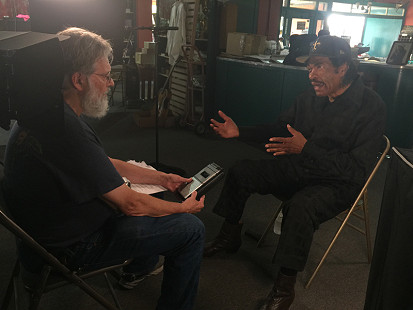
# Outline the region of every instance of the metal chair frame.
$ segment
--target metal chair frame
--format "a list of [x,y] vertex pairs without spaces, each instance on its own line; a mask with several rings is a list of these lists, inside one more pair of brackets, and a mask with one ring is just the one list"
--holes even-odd
[[[120,310],[122,309],[113,287],[106,273],[110,272],[116,277],[116,270],[130,263],[132,260],[127,260],[120,264],[110,266],[89,272],[84,273],[70,270],[29,235],[7,215],[4,205],[3,197],[0,198],[0,223],[19,240],[31,249],[40,257],[44,260],[45,264],[33,289],[31,288],[29,309],[32,310],[38,308],[42,295],[55,289],[69,284],[73,284],[79,287],[87,294],[94,299],[103,307],[110,310]],[[20,262],[17,257],[9,282],[6,293],[0,308],[6,310],[10,303],[11,298],[14,294],[14,301],[15,309],[19,310],[18,282],[20,273]],[[115,305],[111,303],[84,280],[100,274],[104,276],[115,303]],[[50,276],[52,272],[57,275],[58,281],[52,282]],[[2,195],[0,190],[0,196]]]
[[[372,253],[372,249],[368,208],[368,204],[367,189],[374,176],[389,152],[390,146],[390,141],[384,134],[383,138],[386,144],[385,148],[356,199],[350,208],[335,218],[342,222],[342,223],[335,234],[328,247],[324,253],[320,261],[305,285],[305,288],[309,288],[316,275],[323,264],[330,251],[344,227],[346,225],[365,235],[367,246],[367,253],[368,263],[371,263]],[[282,210],[283,202],[281,202],[257,243],[257,247],[261,247],[266,237],[273,227],[278,215]],[[352,215],[364,222],[364,228],[361,228],[348,222],[349,219]],[[355,212],[361,210],[362,214],[357,213]],[[272,260],[274,263],[275,254]]]

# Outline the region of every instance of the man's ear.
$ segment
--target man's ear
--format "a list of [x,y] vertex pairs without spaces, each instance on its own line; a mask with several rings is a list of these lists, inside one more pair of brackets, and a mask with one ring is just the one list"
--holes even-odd
[[84,90],[85,84],[85,82],[84,75],[79,72],[72,73],[71,80],[73,87],[79,91],[80,91]]
[[345,75],[349,68],[349,65],[346,63],[344,63],[338,67],[338,71],[341,76],[343,77]]

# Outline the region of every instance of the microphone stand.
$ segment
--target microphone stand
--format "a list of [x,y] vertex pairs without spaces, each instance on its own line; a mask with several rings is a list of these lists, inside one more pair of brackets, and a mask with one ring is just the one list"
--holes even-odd
[[159,159],[159,117],[158,86],[158,62],[159,36],[159,32],[167,30],[178,30],[178,27],[162,26],[156,26],[159,25],[159,7],[157,2],[157,12],[156,16],[155,26],[151,26],[147,27],[135,27],[131,30],[151,30],[153,33],[155,45],[155,61],[154,65],[155,67],[154,90],[155,110],[155,157],[156,161],[153,165],[157,169],[165,172],[174,173],[182,176],[185,175],[185,171],[180,168],[168,166],[160,164]]

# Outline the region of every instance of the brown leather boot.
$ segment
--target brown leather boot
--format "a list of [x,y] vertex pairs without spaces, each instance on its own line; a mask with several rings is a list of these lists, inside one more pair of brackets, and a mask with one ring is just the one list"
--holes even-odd
[[236,224],[232,224],[225,221],[222,226],[220,231],[217,237],[212,241],[207,243],[204,248],[204,257],[210,257],[214,255],[219,252],[225,251],[229,253],[234,253],[238,250],[241,245],[241,235],[242,223]]
[[265,303],[259,310],[288,310],[293,302],[295,295],[294,288],[297,276],[288,276],[284,275],[280,272],[275,282],[274,286],[272,290],[269,294]]

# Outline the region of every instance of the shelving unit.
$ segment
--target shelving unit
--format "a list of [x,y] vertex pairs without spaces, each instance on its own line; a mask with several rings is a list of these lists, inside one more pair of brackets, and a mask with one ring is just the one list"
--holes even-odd
[[[191,112],[190,99],[188,95],[189,94],[190,80],[188,72],[189,70],[187,61],[180,61],[175,67],[174,71],[171,76],[169,85],[171,93],[171,97],[169,103],[169,108],[174,116],[179,116],[183,121]],[[194,46],[196,39],[196,29],[198,14],[200,6],[200,0],[180,0],[185,3],[186,15],[186,45]],[[162,79],[166,78],[170,66],[168,62],[168,56],[161,54],[158,59],[158,71],[160,86],[162,83]],[[166,46],[166,36],[161,36],[161,43],[164,39],[164,44],[161,44]],[[161,50],[165,50],[164,46],[160,46]]]
[[136,6],[134,1],[126,0],[125,16],[124,29],[124,42],[123,59],[123,63],[127,64],[134,61],[134,55],[136,47],[136,33],[131,29],[136,26],[136,16],[135,14]]
[[134,84],[136,84],[136,74],[133,72],[136,71],[134,60],[134,55],[136,47],[136,33],[132,29],[136,24],[136,18],[135,13],[136,9],[135,2],[130,0],[123,0],[125,3],[123,45],[122,57],[116,63],[112,64],[112,75],[114,82],[114,86],[111,91],[109,104],[112,106],[115,102],[115,92],[121,92],[121,100],[122,106],[126,107],[125,104],[128,100],[138,96],[137,95],[134,89]]

